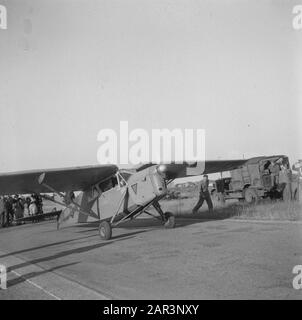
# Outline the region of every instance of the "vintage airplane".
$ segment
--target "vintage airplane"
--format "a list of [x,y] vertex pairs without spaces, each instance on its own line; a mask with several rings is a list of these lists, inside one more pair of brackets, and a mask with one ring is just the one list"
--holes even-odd
[[[162,211],[159,201],[167,194],[167,185],[177,178],[213,173],[232,170],[244,164],[247,160],[216,160],[212,161],[198,162],[193,163],[147,164],[140,165],[130,170],[120,169],[114,165],[104,165],[58,169],[39,170],[0,174],[0,195],[7,195],[37,193],[46,199],[66,207],[57,218],[57,228],[66,221],[83,223],[87,221],[89,216],[99,222],[99,232],[101,239],[108,240],[112,235],[112,228],[117,226],[126,220],[133,219],[144,213],[161,220],[166,228],[175,228],[175,218],[172,213]],[[62,202],[50,197],[46,193],[54,193],[62,198]],[[154,208],[158,216],[150,212],[150,207]],[[80,192],[75,196],[76,191]]]

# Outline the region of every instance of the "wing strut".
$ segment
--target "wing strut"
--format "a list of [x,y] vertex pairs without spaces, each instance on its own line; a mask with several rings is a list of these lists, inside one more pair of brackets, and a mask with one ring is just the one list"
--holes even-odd
[[64,206],[65,208],[69,208],[70,204],[73,204],[78,212],[84,215],[95,218],[95,219],[99,220],[99,214],[96,214],[91,208],[89,212],[83,211],[81,207],[78,203],[74,202],[72,195],[72,192],[68,192],[64,194],[56,190],[44,182],[45,178],[45,173],[43,173],[39,176],[38,181],[38,183],[43,186],[50,191],[60,196],[63,200],[63,202],[58,201],[47,196],[43,195],[40,195],[44,198],[60,205]]

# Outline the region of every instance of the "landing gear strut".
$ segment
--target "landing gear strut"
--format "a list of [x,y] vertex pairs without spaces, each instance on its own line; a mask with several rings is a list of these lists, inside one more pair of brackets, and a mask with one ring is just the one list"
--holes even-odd
[[176,223],[175,222],[175,218],[171,212],[166,212],[164,213],[161,208],[160,204],[158,202],[154,202],[153,205],[153,206],[155,209],[159,214],[164,224],[164,227],[168,229],[174,228]]

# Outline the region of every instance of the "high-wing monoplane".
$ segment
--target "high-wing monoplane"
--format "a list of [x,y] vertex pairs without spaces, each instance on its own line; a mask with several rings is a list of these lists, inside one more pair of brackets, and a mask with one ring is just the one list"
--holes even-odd
[[[169,212],[163,212],[159,202],[167,195],[167,186],[173,179],[232,170],[243,165],[247,160],[216,160],[204,162],[157,164],[150,163],[137,166],[131,169],[120,169],[114,165],[104,165],[58,169],[37,170],[0,174],[0,195],[39,193],[44,198],[61,205],[65,208],[56,220],[58,228],[66,221],[83,223],[87,222],[89,217],[99,221],[99,232],[101,239],[108,240],[112,235],[112,228],[127,220],[136,218],[144,213],[160,220],[166,228],[175,228],[175,216]],[[59,196],[61,200],[46,195],[50,193],[54,193]],[[149,211],[152,206],[159,215]]]

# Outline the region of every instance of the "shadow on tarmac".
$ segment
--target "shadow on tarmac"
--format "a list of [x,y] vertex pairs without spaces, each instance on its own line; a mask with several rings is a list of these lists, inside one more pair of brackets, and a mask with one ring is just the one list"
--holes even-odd
[[7,286],[8,288],[26,281],[32,278],[45,274],[55,271],[55,270],[70,266],[78,264],[78,262],[73,262],[75,263],[64,264],[59,266],[53,267],[53,268],[37,272],[33,272],[22,275],[17,278],[10,280],[7,282]]
[[[52,255],[23,262],[19,264],[9,267],[7,271],[10,271],[25,267],[31,264],[37,264],[75,254],[79,254],[104,247],[119,241],[126,240],[133,238],[138,234],[152,231],[160,228],[164,228],[161,222],[155,219],[149,217],[147,218],[139,218],[134,220],[123,222],[118,228],[129,230],[136,229],[144,229],[133,232],[130,232],[113,236],[111,240],[107,241],[102,241],[99,243],[78,248],[62,251]],[[227,219],[236,215],[236,210],[230,207],[216,208],[213,212],[202,212],[195,214],[185,213],[176,215],[176,228],[180,228],[199,223],[216,220],[222,220]],[[73,242],[79,240],[97,236],[98,225],[99,221],[68,227],[76,228],[76,233],[89,232],[96,232],[95,234],[52,243],[8,253],[0,256],[0,258],[8,257],[9,256],[59,245]],[[28,274],[24,276],[24,280],[17,280],[20,281],[25,281],[26,279],[34,277],[44,273],[50,272],[57,268],[61,268],[68,265],[63,265],[47,270]],[[16,280],[12,280],[11,286],[17,284]]]
[[95,237],[95,235],[91,235],[87,236],[78,238],[56,242],[40,246],[34,247],[29,248],[12,252],[5,254],[0,256],[0,259],[3,258],[13,255],[19,254],[31,251],[37,250],[54,246],[64,244],[69,243],[73,241],[84,239],[92,237]]
[[73,249],[62,251],[53,255],[44,257],[22,262],[22,263],[11,266],[8,268],[8,272],[15,270],[19,268],[23,268],[29,265],[33,264],[37,264],[48,261],[57,259],[68,256],[73,254],[77,254],[87,252],[92,250],[101,248],[117,242],[118,241],[134,238],[134,234],[135,235],[140,233],[144,231],[136,231],[138,232],[134,232],[126,234],[120,235],[114,238],[112,238],[112,240],[95,244]]

